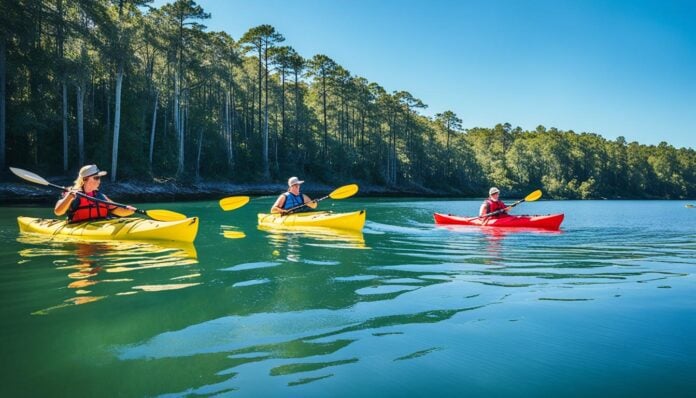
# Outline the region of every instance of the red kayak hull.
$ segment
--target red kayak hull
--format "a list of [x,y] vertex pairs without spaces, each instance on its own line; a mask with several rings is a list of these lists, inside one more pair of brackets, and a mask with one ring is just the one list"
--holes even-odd
[[564,218],[564,214],[538,215],[532,215],[510,216],[495,218],[463,217],[452,215],[434,213],[435,224],[463,225],[508,228],[534,228],[552,230],[558,230]]

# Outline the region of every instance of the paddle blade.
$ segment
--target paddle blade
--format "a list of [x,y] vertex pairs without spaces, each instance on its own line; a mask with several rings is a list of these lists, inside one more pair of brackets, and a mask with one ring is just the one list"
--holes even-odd
[[171,211],[167,210],[146,210],[145,212],[147,216],[155,220],[162,221],[176,221],[183,220],[187,218],[185,215]]
[[220,207],[225,211],[235,210],[245,205],[249,202],[250,198],[247,196],[235,196],[233,197],[227,197],[220,200],[219,203]]
[[223,234],[224,237],[230,239],[238,239],[246,237],[245,233],[244,232],[236,231],[224,231]]
[[43,178],[33,173],[26,170],[21,169],[12,167],[10,167],[11,172],[23,179],[34,183],[47,186],[49,182]]
[[329,194],[329,197],[336,200],[339,199],[344,199],[350,197],[354,195],[358,192],[359,188],[357,184],[350,184],[338,188],[333,191]]
[[525,197],[524,200],[528,202],[537,200],[542,197],[542,192],[541,190],[537,190],[535,191],[534,191]]

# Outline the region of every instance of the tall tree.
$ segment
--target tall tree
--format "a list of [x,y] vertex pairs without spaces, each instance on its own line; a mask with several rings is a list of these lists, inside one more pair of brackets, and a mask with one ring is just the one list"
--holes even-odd
[[272,53],[273,61],[277,67],[280,75],[281,87],[280,102],[281,100],[281,140],[285,140],[286,128],[285,96],[285,80],[287,71],[292,68],[293,57],[297,55],[297,54],[293,48],[288,46],[282,46],[280,47],[276,47]]
[[176,68],[174,80],[174,123],[178,141],[178,151],[177,174],[182,174],[184,170],[185,138],[185,134],[184,129],[185,123],[184,119],[185,115],[181,108],[182,96],[189,87],[183,87],[185,80],[185,71],[187,43],[191,41],[192,37],[202,32],[205,26],[195,21],[210,18],[210,14],[205,12],[194,0],[178,0],[173,3],[162,6],[162,12],[174,21],[174,25],[176,30],[174,38],[175,40],[174,44]]
[[446,133],[446,146],[445,153],[446,157],[445,162],[445,168],[444,177],[448,176],[451,159],[450,140],[451,135],[453,131],[457,131],[461,130],[462,126],[462,121],[452,110],[448,110],[441,113],[436,114],[436,120],[445,131]]
[[338,65],[332,59],[325,55],[321,54],[317,54],[309,61],[310,73],[317,80],[318,80],[321,99],[323,126],[322,162],[323,160],[325,162],[328,155],[328,123],[327,102],[329,91],[330,80]]
[[297,53],[292,53],[289,57],[289,63],[294,75],[294,100],[295,108],[293,136],[294,149],[298,149],[299,135],[299,130],[302,123],[302,115],[301,110],[302,110],[300,94],[300,83],[299,78],[302,74],[306,64],[305,59]]
[[[244,34],[240,40],[242,43],[248,43],[247,50],[253,50],[257,51],[259,59],[259,103],[259,126],[261,126],[262,83],[265,79],[265,98],[263,131],[262,144],[262,172],[265,179],[270,177],[268,154],[269,127],[268,122],[268,102],[269,100],[268,89],[269,61],[270,51],[276,44],[285,40],[283,36],[279,33],[270,25],[261,25],[251,29]],[[263,61],[263,76],[262,73],[262,59]]]
[[5,159],[6,145],[6,76],[7,72],[6,61],[7,45],[6,47],[7,37],[7,33],[4,28],[0,28],[0,169],[5,171],[6,157]]

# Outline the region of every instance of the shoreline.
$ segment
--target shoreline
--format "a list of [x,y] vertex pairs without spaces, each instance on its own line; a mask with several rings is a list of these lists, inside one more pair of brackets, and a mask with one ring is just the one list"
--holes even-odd
[[[139,203],[216,200],[231,196],[274,196],[285,192],[287,188],[284,183],[236,183],[208,181],[196,183],[180,183],[172,181],[154,182],[130,181],[111,183],[106,181],[102,191],[113,200],[120,203],[134,202]],[[438,198],[485,199],[485,191],[477,194],[469,190],[434,190],[414,185],[410,187],[389,187],[377,185],[357,183],[360,189],[355,197],[383,197],[404,198],[409,197]],[[20,181],[0,183],[0,206],[25,205],[53,205],[61,194],[57,189]],[[304,191],[314,198],[327,195],[339,186],[308,182],[304,186]],[[685,198],[673,199],[649,197],[627,197],[605,198],[592,198],[591,200],[696,200],[695,198]],[[527,192],[511,192],[506,193],[506,198],[523,198]],[[73,182],[66,179],[55,179],[51,181],[65,187]],[[542,199],[563,200],[584,200],[579,198],[555,198],[547,195]]]
[[[103,184],[102,191],[113,200],[120,203],[131,202],[145,203],[162,202],[216,200],[230,196],[260,196],[279,195],[287,190],[287,186],[282,183],[247,183],[237,184],[225,182],[178,183],[169,181],[160,183],[155,182],[127,181],[114,183],[107,182]],[[43,205],[54,204],[61,194],[58,189],[22,182],[2,182],[0,186],[0,205],[18,205],[22,204],[37,205]],[[474,196],[461,191],[436,191],[421,187],[404,187],[399,189],[375,185],[358,183],[359,191],[356,196],[369,197],[435,197],[445,198],[464,197],[479,198],[484,196],[478,195]],[[338,187],[320,183],[306,182],[303,189],[312,197],[319,197],[328,194]],[[71,180],[55,182],[64,186],[71,185]]]

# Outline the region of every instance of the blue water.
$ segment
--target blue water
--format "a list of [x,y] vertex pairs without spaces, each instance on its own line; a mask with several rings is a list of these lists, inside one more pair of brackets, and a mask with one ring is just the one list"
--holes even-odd
[[[449,228],[432,225],[432,213],[476,214],[480,201],[355,198],[322,202],[323,208],[338,211],[367,209],[367,221],[363,234],[271,232],[256,229],[256,212],[267,210],[274,198],[254,198],[245,208],[223,213],[215,202],[142,204],[143,208],[162,208],[202,217],[201,229],[194,245],[139,243],[78,243],[18,234],[15,218],[19,215],[51,216],[49,209],[0,207],[0,262],[2,367],[1,396],[75,395],[80,396],[439,396],[696,396],[696,211],[679,201],[542,201],[520,204],[512,213],[544,214],[562,212],[567,215],[560,232],[498,232],[467,227]],[[244,238],[225,239],[224,231],[244,232]]]

